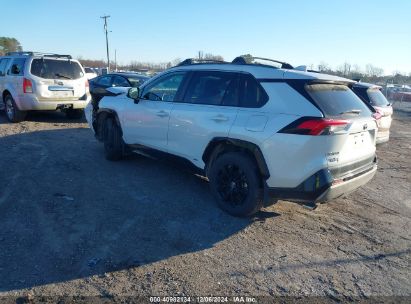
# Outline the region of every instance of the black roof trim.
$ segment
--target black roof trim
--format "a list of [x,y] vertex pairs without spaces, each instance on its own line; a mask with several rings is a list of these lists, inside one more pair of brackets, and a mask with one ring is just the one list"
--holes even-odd
[[227,63],[229,62],[219,60],[209,59],[203,59],[190,58],[186,59],[177,65],[178,66],[184,66],[196,64],[222,64]]

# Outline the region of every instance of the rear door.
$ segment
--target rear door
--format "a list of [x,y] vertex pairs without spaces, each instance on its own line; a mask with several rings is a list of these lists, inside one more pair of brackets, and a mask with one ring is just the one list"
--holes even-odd
[[77,100],[83,97],[86,93],[86,80],[84,72],[79,63],[73,60],[44,57],[45,58],[34,58],[31,63],[30,71],[33,84],[37,98],[41,101],[64,101]]
[[184,96],[182,102],[176,102],[171,113],[168,136],[168,148],[169,152],[187,159],[199,167],[203,167],[202,155],[209,142],[216,137],[227,137],[238,112],[239,92],[239,74],[231,72],[211,71],[199,71],[193,73],[189,82]]
[[23,97],[23,78],[26,59],[27,58],[14,58],[12,61],[10,68],[7,72],[8,74],[8,81],[12,88],[11,89],[13,93],[14,94],[15,94],[14,98],[19,98]]

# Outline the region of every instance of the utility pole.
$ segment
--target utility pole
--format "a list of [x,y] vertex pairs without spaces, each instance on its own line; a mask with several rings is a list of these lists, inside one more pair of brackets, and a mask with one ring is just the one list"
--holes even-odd
[[117,73],[117,54],[116,56],[117,52],[115,48],[115,70]]
[[106,39],[106,45],[107,59],[107,63],[108,73],[110,70],[110,65],[109,50],[108,35],[108,31],[107,18],[111,18],[110,17],[109,15],[106,15],[99,18],[105,19],[104,20],[104,27]]

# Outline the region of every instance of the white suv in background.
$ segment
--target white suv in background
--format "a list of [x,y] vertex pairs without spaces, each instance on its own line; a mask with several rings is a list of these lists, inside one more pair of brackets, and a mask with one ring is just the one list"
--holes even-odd
[[377,135],[376,144],[384,143],[389,141],[390,129],[392,121],[393,109],[392,105],[390,103],[382,93],[381,91],[382,87],[373,84],[358,82],[352,86],[352,90],[366,103],[373,107],[380,117],[377,120],[378,131]]
[[98,139],[104,142],[106,157],[110,160],[118,160],[127,152],[136,152],[141,154],[166,155],[183,160],[209,179],[212,193],[221,208],[234,216],[250,216],[263,206],[280,199],[313,204],[329,200],[348,193],[365,184],[373,177],[377,170],[375,149],[376,135],[376,123],[369,106],[363,103],[349,88],[354,82],[350,80],[323,74],[307,72],[304,67],[296,68],[281,62],[278,68],[237,57],[232,63],[196,63],[190,59],[150,79],[139,88],[131,88],[126,94],[123,90],[111,89],[116,96],[103,97],[97,110],[87,106],[86,116]]
[[83,110],[91,99],[89,91],[88,82],[84,71],[81,65],[77,60],[73,60],[69,55],[50,54],[30,52],[15,52],[6,54],[6,56],[0,58],[0,106],[4,107],[7,117],[12,122],[18,122],[24,120],[27,111],[38,110],[61,110],[65,111],[66,115],[71,118],[80,118],[83,114]]
[[84,67],[84,69],[86,76],[88,80],[92,79],[98,76],[95,70],[89,67]]

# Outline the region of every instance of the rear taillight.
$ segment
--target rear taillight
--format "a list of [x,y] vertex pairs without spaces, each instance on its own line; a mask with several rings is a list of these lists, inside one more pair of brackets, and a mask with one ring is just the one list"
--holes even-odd
[[380,127],[381,119],[384,115],[383,111],[377,108],[375,113],[373,113],[372,117],[375,119],[377,127],[378,128]]
[[86,94],[87,93],[89,92],[89,82],[87,78],[85,81]]
[[384,115],[383,111],[379,109],[376,109],[376,112],[372,115],[374,119],[378,120],[377,121],[383,117]]
[[279,131],[279,133],[283,133],[305,135],[311,135],[315,136],[320,135],[330,135],[338,133],[346,130],[347,126],[349,126],[350,122],[349,120],[343,120],[320,118],[313,118],[305,117],[297,120],[287,126]]
[[23,92],[26,93],[33,93],[33,88],[31,80],[24,78],[23,83]]

